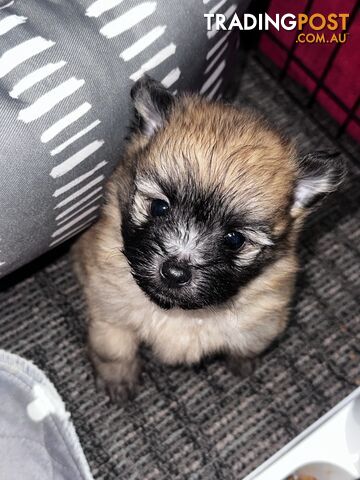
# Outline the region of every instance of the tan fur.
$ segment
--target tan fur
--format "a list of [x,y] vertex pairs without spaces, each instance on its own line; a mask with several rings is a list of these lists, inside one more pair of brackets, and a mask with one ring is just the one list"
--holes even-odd
[[207,104],[203,99],[190,97],[185,99],[183,108],[173,112],[168,129],[158,132],[156,139],[147,155],[141,157],[140,168],[146,170],[156,166],[158,170],[160,160],[165,177],[175,175],[184,168],[184,159],[189,162],[199,184],[208,188],[219,182],[227,194],[233,193],[236,202],[248,205],[249,213],[259,219],[275,215],[274,221],[281,216],[283,209],[288,202],[288,197],[292,190],[296,170],[295,153],[293,146],[283,141],[281,136],[263,124],[253,112],[245,110],[241,112],[235,108],[219,104]]
[[172,112],[167,128],[158,132],[151,143],[151,148],[146,148],[147,140],[138,134],[128,146],[124,158],[110,181],[105,205],[100,220],[80,238],[74,249],[76,269],[85,291],[89,312],[89,344],[95,367],[106,382],[126,381],[127,373],[136,362],[138,342],[144,342],[152,346],[156,354],[162,361],[172,364],[197,362],[205,355],[216,352],[232,352],[244,357],[251,357],[263,351],[285,328],[288,316],[288,306],[292,295],[297,265],[295,250],[296,239],[305,213],[299,209],[284,255],[267,268],[226,305],[190,311],[178,309],[163,310],[149,300],[133,279],[127,260],[122,253],[121,222],[119,200],[129,187],[128,168],[135,154],[139,155],[137,171],[145,176],[153,168],[165,176],[180,176],[190,166],[198,184],[207,189],[217,184],[227,198],[231,198],[234,205],[245,209],[250,219],[271,220],[272,234],[279,235],[289,228],[290,208],[297,167],[294,148],[253,113],[218,104],[209,104],[196,97],[185,97],[179,107]]

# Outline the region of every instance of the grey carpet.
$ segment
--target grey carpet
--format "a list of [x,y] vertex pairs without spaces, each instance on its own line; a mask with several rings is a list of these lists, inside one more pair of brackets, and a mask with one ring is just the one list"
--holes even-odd
[[[64,399],[72,417],[96,480],[129,479],[241,479],[247,474],[332,407],[360,384],[360,309],[359,305],[360,211],[359,169],[350,163],[350,176],[342,191],[331,198],[308,222],[308,228],[300,243],[302,266],[290,325],[283,339],[264,356],[261,365],[251,378],[240,381],[229,373],[221,360],[214,360],[193,368],[170,368],[160,364],[144,349],[144,381],[134,402],[122,408],[110,404],[104,394],[96,392],[91,369],[84,352],[85,332],[84,302],[70,268],[66,252],[50,263],[47,258],[2,281],[0,295],[0,346],[32,360],[46,372]],[[246,70],[242,83],[241,101],[255,105],[269,116],[275,124],[295,135],[302,150],[323,149],[338,149],[287,96],[253,59]]]

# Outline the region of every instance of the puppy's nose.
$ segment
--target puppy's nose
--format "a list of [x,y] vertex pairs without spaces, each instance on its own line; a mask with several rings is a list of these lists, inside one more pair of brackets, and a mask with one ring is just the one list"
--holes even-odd
[[187,284],[191,279],[191,268],[188,264],[180,263],[173,259],[169,259],[164,262],[161,268],[160,273],[163,279],[168,286],[172,288],[176,288],[181,287]]

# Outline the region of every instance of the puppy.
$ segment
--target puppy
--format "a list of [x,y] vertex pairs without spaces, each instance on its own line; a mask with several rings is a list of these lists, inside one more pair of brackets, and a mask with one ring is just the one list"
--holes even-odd
[[138,348],[140,341],[151,345],[159,359],[170,364],[198,362],[203,356],[218,352],[228,354],[230,366],[241,373],[247,372],[254,357],[264,350],[286,327],[298,263],[296,251],[297,239],[305,218],[315,202],[338,187],[345,170],[338,158],[319,151],[299,159],[293,144],[253,111],[208,101],[198,96],[185,94],[175,98],[156,81],[145,76],[131,89],[135,112],[135,125],[121,161],[108,184],[106,199],[99,221],[80,238],[74,248],[75,267],[85,292],[89,316],[88,340],[90,356],[101,384],[106,388],[112,400],[122,400],[133,393],[140,371]]

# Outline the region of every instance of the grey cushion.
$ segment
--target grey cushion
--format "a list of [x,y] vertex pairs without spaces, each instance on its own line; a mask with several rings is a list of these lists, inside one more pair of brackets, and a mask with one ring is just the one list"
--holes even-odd
[[246,7],[248,0],[181,0],[142,1],[138,0],[64,0],[58,1],[16,0],[0,10],[0,96],[1,108],[0,137],[1,141],[0,160],[0,277],[73,236],[95,220],[101,201],[104,183],[119,159],[129,117],[129,90],[134,81],[146,71],[173,90],[193,89],[215,98],[219,96],[232,69],[237,37],[227,32],[207,32],[204,14],[212,9],[230,16],[241,5],[240,11]]

